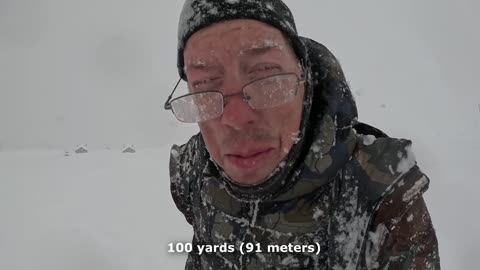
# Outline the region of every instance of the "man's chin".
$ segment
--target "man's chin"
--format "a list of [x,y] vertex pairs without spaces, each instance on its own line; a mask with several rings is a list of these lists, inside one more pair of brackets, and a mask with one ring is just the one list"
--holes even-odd
[[237,174],[232,174],[232,176],[229,175],[232,181],[235,183],[239,185],[246,186],[253,186],[258,185],[266,181],[269,174],[264,174],[252,173],[250,174],[239,175]]

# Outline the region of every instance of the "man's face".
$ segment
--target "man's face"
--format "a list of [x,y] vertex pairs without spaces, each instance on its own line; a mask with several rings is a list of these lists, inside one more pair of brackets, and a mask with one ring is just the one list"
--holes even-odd
[[[244,85],[256,79],[280,73],[294,73],[300,76],[302,71],[295,53],[284,36],[278,29],[258,21],[241,19],[243,20],[233,20],[215,24],[198,31],[189,38],[184,51],[185,70],[188,80],[189,92],[205,91],[205,89],[216,89],[227,95],[239,93]],[[235,182],[245,185],[254,185],[263,182],[285,157],[293,145],[299,129],[303,105],[304,87],[302,83],[293,101],[270,109],[254,110],[238,95],[226,98],[223,115],[215,119],[199,123],[200,129],[211,157]]]

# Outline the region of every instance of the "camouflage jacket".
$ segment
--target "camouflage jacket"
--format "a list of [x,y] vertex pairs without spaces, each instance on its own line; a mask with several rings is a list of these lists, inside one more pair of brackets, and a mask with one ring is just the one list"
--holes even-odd
[[272,188],[271,192],[256,196],[244,196],[253,190],[240,189],[227,180],[208,155],[201,134],[194,135],[187,144],[172,147],[170,163],[171,191],[175,203],[186,219],[193,227],[193,249],[188,255],[186,269],[417,269],[440,269],[437,240],[422,194],[428,188],[429,180],[417,166],[411,150],[411,141],[390,138],[377,129],[356,121],[356,107],[340,67],[331,53],[323,46],[310,40],[304,39],[309,48],[310,60],[308,64],[311,96],[311,112],[303,125],[305,132],[297,146],[299,153],[293,160],[280,164],[275,177],[277,184],[260,186],[257,190]]

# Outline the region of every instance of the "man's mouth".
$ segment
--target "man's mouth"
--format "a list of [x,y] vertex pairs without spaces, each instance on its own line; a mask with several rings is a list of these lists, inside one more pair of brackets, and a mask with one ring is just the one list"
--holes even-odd
[[274,148],[267,148],[265,149],[249,151],[244,153],[235,153],[226,155],[226,159],[233,165],[238,168],[242,170],[253,170],[259,167],[270,157],[273,152]]

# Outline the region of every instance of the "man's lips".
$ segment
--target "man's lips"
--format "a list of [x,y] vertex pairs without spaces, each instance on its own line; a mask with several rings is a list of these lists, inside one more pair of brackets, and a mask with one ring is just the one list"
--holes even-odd
[[263,162],[267,160],[273,152],[274,148],[265,148],[267,149],[254,150],[243,153],[237,152],[239,153],[226,154],[226,158],[231,164],[240,169],[245,170],[250,170],[255,169],[261,166]]

